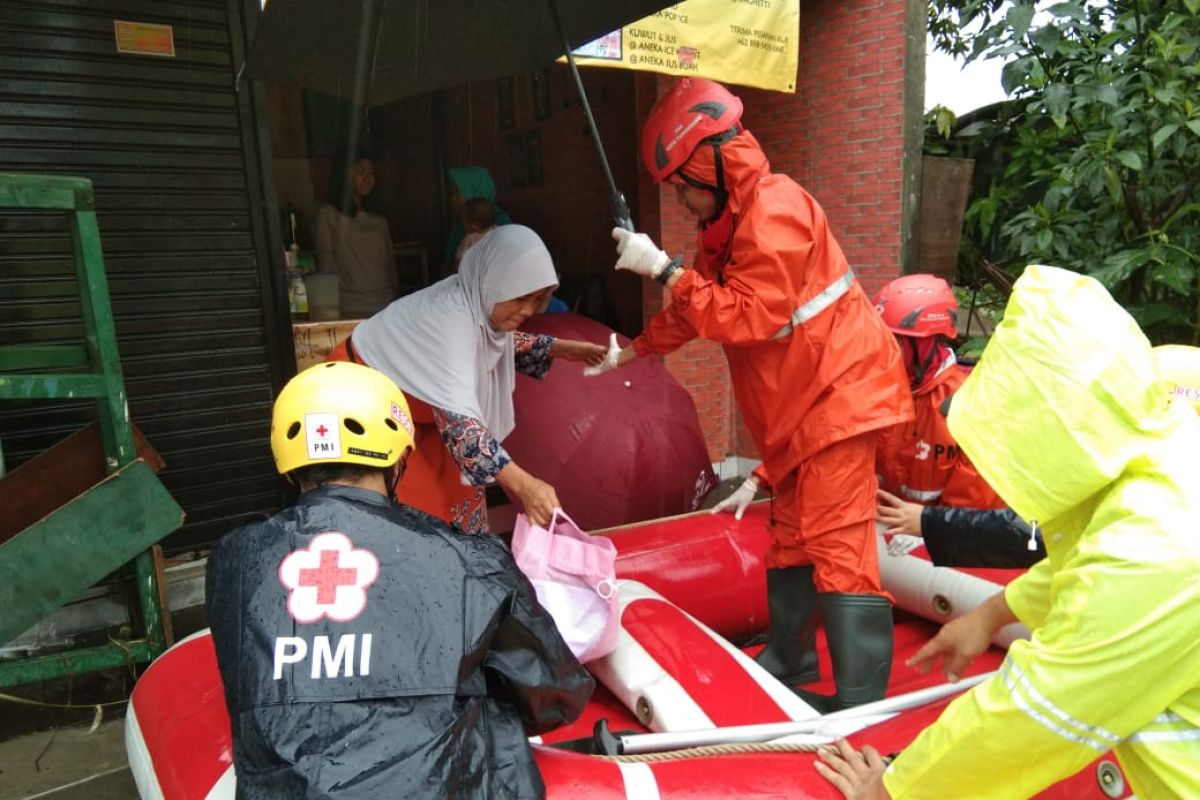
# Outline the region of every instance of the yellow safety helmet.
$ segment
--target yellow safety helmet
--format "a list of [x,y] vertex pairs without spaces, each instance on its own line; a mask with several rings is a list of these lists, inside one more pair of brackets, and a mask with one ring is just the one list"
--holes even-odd
[[1200,348],[1180,345],[1163,345],[1153,348],[1152,352],[1159,375],[1169,385],[1171,400],[1185,400],[1190,402],[1196,410],[1200,413]]
[[291,379],[278,396],[272,410],[271,446],[278,473],[285,474],[297,468],[319,464],[340,463],[386,468],[396,463],[407,448],[414,444],[414,430],[407,399],[391,379],[377,370],[350,362],[327,362],[308,368]]

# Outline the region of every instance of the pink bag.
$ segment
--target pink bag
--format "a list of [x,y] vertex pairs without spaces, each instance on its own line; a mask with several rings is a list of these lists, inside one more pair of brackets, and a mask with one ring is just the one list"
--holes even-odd
[[556,509],[548,530],[535,525],[523,514],[517,514],[512,541],[512,551],[517,564],[534,586],[539,602],[552,616],[562,637],[579,661],[585,662],[607,655],[616,647],[619,627],[615,574],[616,547],[607,537],[592,536],[584,532],[560,509]]

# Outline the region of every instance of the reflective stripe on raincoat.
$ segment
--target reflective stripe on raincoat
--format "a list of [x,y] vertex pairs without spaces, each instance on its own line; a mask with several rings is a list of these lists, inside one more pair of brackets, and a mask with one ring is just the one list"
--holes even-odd
[[1200,421],[1184,403],[1169,404],[1151,360],[1150,345],[1132,320],[1093,279],[1053,268],[1029,267],[1018,282],[1002,323],[974,371],[955,396],[949,418],[950,430],[987,480],[1020,516],[1041,522],[1049,556],[1005,589],[1008,606],[1032,631],[1032,640],[1014,642],[1000,674],[960,698],[891,765],[884,781],[893,798],[1023,798],[1076,771],[1111,748],[1142,799],[1197,797],[1200,789],[1200,473],[1194,460],[1200,451]]
[[671,291],[671,303],[656,315],[633,344],[638,355],[670,352],[698,336],[721,344],[727,357],[735,398],[772,483],[782,480],[805,459],[833,443],[912,418],[911,400],[897,345],[857,283],[818,203],[787,175],[772,174],[766,157],[748,130],[721,146],[729,206],[735,219],[729,263],[711,264],[701,246],[694,267],[683,274]]

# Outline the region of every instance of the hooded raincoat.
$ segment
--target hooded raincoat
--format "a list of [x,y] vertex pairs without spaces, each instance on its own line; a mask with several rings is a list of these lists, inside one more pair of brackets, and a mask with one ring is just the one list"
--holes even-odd
[[[768,566],[781,567],[812,563],[799,540],[853,525],[863,527],[861,538],[874,551],[874,437],[879,430],[912,418],[912,404],[898,347],[856,280],[819,204],[788,176],[771,173],[769,162],[751,133],[744,130],[720,147],[731,218],[729,241],[712,244],[703,232],[695,264],[672,286],[670,302],[633,343],[638,355],[669,353],[697,336],[721,343],[727,357],[736,401],[763,461],[764,473],[777,492],[776,546],[768,556]],[[704,184],[717,185],[710,148],[700,147],[681,171]],[[847,577],[871,570],[873,555],[842,550]],[[822,585],[822,591],[863,591],[851,582]],[[799,469],[825,451],[826,458],[812,469]],[[779,506],[781,499],[797,512]]]
[[1053,268],[1029,267],[1017,284],[1003,320],[979,364],[956,395],[948,417],[951,431],[987,480],[1020,516],[1040,522],[1049,556],[1005,588],[1006,604],[1033,633],[1031,640],[1014,642],[999,674],[952,703],[938,720],[892,763],[883,781],[894,799],[962,797],[965,788],[976,798],[1025,798],[1113,749],[1139,798],[1193,798],[1200,789],[1200,505],[1200,473],[1194,459],[1200,448],[1200,421],[1184,403],[1169,404],[1165,385],[1155,372],[1149,344],[1134,322],[1093,279]]
[[381,494],[354,487],[327,485],[302,494],[297,504],[265,521],[251,523],[228,534],[213,548],[207,571],[208,614],[231,722],[238,798],[438,798],[539,798],[545,790],[525,737],[552,729],[579,716],[595,684],[571,653],[501,540],[490,536],[462,536],[437,519],[385,499]]

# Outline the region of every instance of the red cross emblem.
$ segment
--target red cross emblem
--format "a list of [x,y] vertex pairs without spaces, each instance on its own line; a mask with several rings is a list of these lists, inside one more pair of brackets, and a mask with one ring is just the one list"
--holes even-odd
[[379,561],[371,550],[356,548],[344,533],[330,531],[316,535],[306,547],[291,552],[280,564],[279,579],[288,590],[288,611],[295,620],[302,623],[311,623],[323,618],[343,622],[357,617],[367,605],[366,589],[379,577]]
[[337,595],[337,588],[342,585],[353,586],[356,582],[357,568],[339,568],[339,552],[332,550],[321,550],[320,555],[320,566],[314,569],[299,569],[299,586],[314,586],[318,589],[316,602],[320,605],[329,605],[335,602]]
[[322,437],[325,437],[329,430],[323,424],[318,427],[314,430]]

